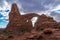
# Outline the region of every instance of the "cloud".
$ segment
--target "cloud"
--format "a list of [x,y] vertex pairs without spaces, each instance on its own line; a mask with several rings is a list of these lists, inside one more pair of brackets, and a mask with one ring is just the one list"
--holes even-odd
[[28,12],[42,12],[40,11],[46,12],[44,11],[55,9],[56,6],[57,8],[57,5],[60,5],[60,0],[48,0],[50,1],[46,0],[6,0],[6,1],[8,4],[17,3],[20,11],[27,13]]
[[0,7],[2,7],[4,3],[4,0],[0,0]]
[[0,12],[0,18],[4,17],[3,16]]
[[60,22],[60,13],[54,11],[52,12],[51,12],[50,16],[54,17],[54,20],[57,20],[55,21]]
[[22,0],[18,0],[20,1],[17,3],[21,3],[24,10],[22,11],[27,12],[35,12],[46,11],[52,9],[54,9],[54,7],[60,4],[60,1],[58,0],[59,1],[53,0],[48,0],[50,1],[46,0],[42,1],[44,0],[24,0],[26,1]]
[[60,2],[59,0],[55,1],[57,0],[48,0],[50,1],[46,0],[42,1],[44,0],[5,0],[9,3],[8,4],[16,3],[20,5],[17,5],[20,7],[20,11],[27,12],[36,12],[45,11],[50,9],[54,7],[51,6],[55,6],[59,4]]
[[55,8],[50,11],[55,11],[60,10],[60,4],[55,7],[53,7]]
[[7,21],[1,20],[0,21],[0,28],[6,28],[6,25],[9,23]]

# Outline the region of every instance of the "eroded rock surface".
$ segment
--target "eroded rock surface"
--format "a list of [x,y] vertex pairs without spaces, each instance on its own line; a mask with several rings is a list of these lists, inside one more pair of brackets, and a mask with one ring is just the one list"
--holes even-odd
[[[21,15],[18,8],[16,4],[14,4],[16,3],[12,4],[11,12],[9,14],[9,22],[7,26],[6,30],[0,31],[0,40],[60,40],[60,21],[59,23],[55,21],[52,17],[47,16],[43,14],[41,15],[39,15],[35,13],[30,13],[23,15]],[[34,23],[34,28],[32,25],[32,21],[30,20],[34,17],[38,17],[38,18],[35,24]]]

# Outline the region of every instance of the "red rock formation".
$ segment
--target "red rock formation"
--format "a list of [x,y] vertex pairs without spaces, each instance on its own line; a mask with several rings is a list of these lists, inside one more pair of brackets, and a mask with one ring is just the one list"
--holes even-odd
[[18,8],[16,4],[12,4],[11,12],[9,14],[9,22],[6,29],[9,31],[11,31],[15,30],[21,26],[20,23],[20,14]]
[[38,30],[42,30],[46,28],[57,28],[55,27],[59,25],[59,23],[58,23],[54,20],[53,19],[53,18],[48,16],[48,18],[46,15],[42,14],[41,17],[40,15],[36,23],[35,24],[35,28],[33,29]]
[[60,24],[56,22],[44,22],[36,25],[34,30],[41,31],[45,29],[46,28],[58,28],[56,27],[60,26]]
[[27,13],[29,14],[21,15],[24,17],[31,20],[33,17],[37,17],[41,16],[35,13]]
[[[11,10],[9,14],[9,21],[16,20],[20,20],[20,16],[21,16],[19,12],[19,10],[16,4],[12,4]],[[14,18],[14,19],[13,20],[13,18]]]
[[47,16],[43,14],[40,16],[39,17],[37,21],[37,23],[40,23],[48,21],[51,22],[57,22],[51,17]]
[[[28,19],[32,17],[27,18],[29,15],[23,15],[25,16],[21,15],[20,14],[18,8],[16,4],[12,4],[11,12],[9,14],[9,22],[6,29],[8,31],[13,31],[13,32],[17,30],[20,31],[20,30],[23,31],[23,30],[26,31],[24,30],[29,31],[34,27],[32,27],[32,23],[30,19]],[[32,15],[30,15],[30,16],[31,16]]]
[[23,30],[27,30],[28,31],[32,30],[33,26],[32,25],[31,19],[36,16],[40,16],[34,13],[29,14],[31,13],[29,13],[25,15],[21,15],[19,12],[19,10],[16,4],[12,4],[11,12],[9,14],[9,22],[6,29],[8,31],[14,31],[19,30],[23,28]]
[[[56,22],[55,20],[53,20],[53,18],[50,17],[47,17],[46,15],[42,14],[41,16],[34,13],[31,14],[29,13],[30,14],[22,15],[19,12],[18,8],[16,4],[12,4],[11,12],[9,13],[9,22],[6,29],[5,32],[2,33],[3,34],[3,36],[0,35],[0,38],[1,40],[60,40],[60,29],[59,28],[60,28],[60,23]],[[33,17],[38,17],[38,19],[37,22],[35,23],[35,27],[32,26],[32,23],[31,20]],[[11,34],[10,32],[14,32]],[[23,35],[20,35],[20,34],[23,34]],[[3,33],[5,33],[4,35]],[[7,32],[7,31],[9,31]],[[22,32],[24,32],[22,33]],[[17,33],[15,34],[15,33]],[[6,35],[6,34],[8,34]],[[32,29],[33,29],[33,30]],[[1,32],[0,33],[1,33]],[[23,33],[24,33],[24,34]]]

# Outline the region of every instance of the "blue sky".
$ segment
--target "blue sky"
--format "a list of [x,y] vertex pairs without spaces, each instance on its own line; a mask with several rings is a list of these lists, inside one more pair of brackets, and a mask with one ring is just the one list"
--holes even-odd
[[55,20],[59,22],[60,20],[59,16],[60,18],[60,0],[0,0],[0,28],[5,28],[7,25],[9,21],[8,22],[9,16],[8,15],[11,9],[11,5],[12,3],[16,3],[18,6],[21,13],[21,14],[25,14],[31,12],[36,12],[38,14],[45,14],[49,16],[52,16],[54,19]]

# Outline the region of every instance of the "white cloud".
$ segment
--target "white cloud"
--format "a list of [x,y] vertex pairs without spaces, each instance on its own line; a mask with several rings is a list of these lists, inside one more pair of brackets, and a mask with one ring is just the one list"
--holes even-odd
[[5,6],[1,7],[0,6],[0,10],[2,10],[0,13],[4,16],[0,18],[0,20],[4,20],[9,18],[8,17],[9,12],[5,12],[5,10],[10,10],[10,6],[6,1],[2,1],[5,3],[3,5]]
[[53,11],[60,10],[60,5],[55,6],[57,7],[53,7],[55,8],[50,11]]

